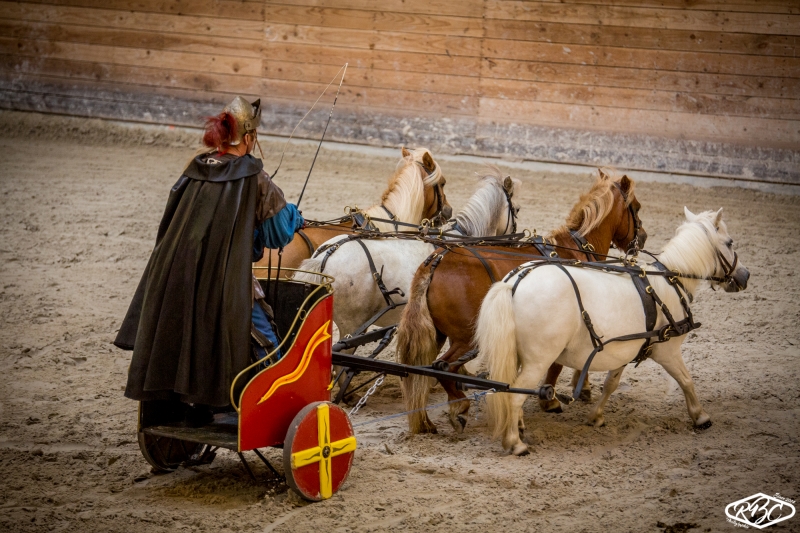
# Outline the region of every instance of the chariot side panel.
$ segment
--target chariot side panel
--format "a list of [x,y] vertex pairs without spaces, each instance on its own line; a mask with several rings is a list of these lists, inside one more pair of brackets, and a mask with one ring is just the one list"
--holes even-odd
[[333,296],[329,294],[323,298],[308,312],[290,348],[279,362],[261,371],[250,380],[241,394],[239,429],[239,450],[244,451],[262,447],[282,445],[293,417],[311,402],[330,400],[329,386],[331,382],[331,348]]

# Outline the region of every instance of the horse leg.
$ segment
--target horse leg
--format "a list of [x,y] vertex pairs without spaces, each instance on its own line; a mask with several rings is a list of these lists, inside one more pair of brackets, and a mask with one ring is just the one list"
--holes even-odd
[[597,404],[593,409],[589,417],[589,424],[595,427],[600,427],[604,425],[605,421],[603,413],[606,404],[611,395],[617,388],[623,371],[625,367],[624,366],[615,370],[609,371],[605,380],[601,397]]
[[665,369],[678,383],[684,393],[688,412],[694,424],[697,429],[708,429],[712,424],[710,417],[703,409],[696,394],[691,376],[682,358],[680,350],[680,341],[674,341],[656,345],[651,358]]
[[[563,368],[562,364],[554,363],[548,368],[544,383],[555,387],[558,378]],[[563,411],[561,404],[557,399],[553,398],[552,400],[539,400],[539,405],[544,412],[553,413],[562,413]],[[524,431],[524,425],[522,429]]]
[[[463,391],[458,390],[454,381],[444,380],[441,383],[448,396],[448,401],[454,402],[449,404],[448,419],[454,430],[458,433],[463,433],[467,420],[464,415],[466,415],[470,407],[470,403]],[[439,358],[448,362],[454,362],[465,353],[469,350],[469,346],[464,346],[457,343],[452,343],[448,351]],[[460,399],[464,401],[455,401]]]
[[[592,398],[591,387],[589,380],[589,376],[587,372],[587,374],[580,394],[579,399],[584,402],[590,402]],[[574,368],[571,383],[571,390],[574,391],[577,385],[580,378],[581,370]]]
[[[529,446],[522,441],[522,431],[526,427],[522,420],[522,406],[528,397],[523,394],[508,394],[509,398],[505,399],[508,404],[508,412],[514,414],[517,418],[516,423],[511,423],[507,424],[503,436],[503,448],[510,449],[512,454],[520,456],[530,454]],[[534,388],[541,378],[542,373],[538,367],[526,368],[523,366],[522,371],[514,382],[514,387],[522,389],[530,389]]]

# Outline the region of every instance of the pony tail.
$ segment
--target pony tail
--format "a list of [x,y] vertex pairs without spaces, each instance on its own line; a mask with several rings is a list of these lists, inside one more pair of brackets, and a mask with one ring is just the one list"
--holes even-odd
[[[439,351],[439,347],[436,340],[436,331],[427,302],[427,292],[432,279],[432,269],[422,264],[414,276],[411,287],[411,293],[397,329],[397,341],[396,352],[398,361],[403,364],[416,366],[429,365],[434,361]],[[408,414],[409,429],[411,433],[436,433],[435,428],[424,410],[433,380],[423,376],[410,374],[401,380],[401,387],[406,409],[413,412]]]
[[224,112],[217,116],[207,117],[205,124],[205,131],[202,141],[204,145],[210,148],[223,149],[227,148],[234,137],[237,130],[237,122],[234,116],[226,112]]
[[[490,289],[483,301],[476,324],[475,344],[479,351],[478,366],[488,365],[491,380],[513,383],[517,377],[519,364],[516,348],[516,325],[513,306],[512,285],[502,282],[497,282]],[[488,396],[487,403],[494,436],[499,437],[507,434],[512,423],[516,423],[517,413],[513,412],[509,394],[493,394]],[[504,448],[509,445],[504,441]]]

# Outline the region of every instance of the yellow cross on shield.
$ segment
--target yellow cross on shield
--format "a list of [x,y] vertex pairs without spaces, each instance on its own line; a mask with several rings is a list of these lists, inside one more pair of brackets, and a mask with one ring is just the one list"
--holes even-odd
[[319,468],[320,484],[320,498],[325,499],[331,498],[333,489],[332,483],[332,458],[344,454],[354,452],[357,446],[356,438],[352,436],[331,443],[330,418],[329,407],[327,403],[323,403],[317,406],[318,440],[318,446],[293,453],[291,457],[291,467],[294,469],[320,462]]

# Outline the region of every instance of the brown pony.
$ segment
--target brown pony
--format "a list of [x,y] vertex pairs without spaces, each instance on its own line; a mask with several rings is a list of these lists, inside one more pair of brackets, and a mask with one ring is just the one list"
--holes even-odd
[[[397,221],[418,225],[423,219],[432,219],[440,215],[446,220],[452,215],[452,208],[447,201],[444,191],[445,179],[439,166],[426,148],[410,149],[402,148],[402,157],[395,172],[381,198],[381,202],[364,211],[368,217],[387,219],[394,217]],[[349,218],[342,222],[308,227],[298,232],[290,244],[284,248],[281,266],[287,268],[297,268],[303,260],[308,259],[321,244],[336,236],[347,233],[353,233],[353,224]],[[270,262],[274,268],[278,265],[278,250],[271,250],[271,257],[266,254],[255,266],[266,267]],[[390,223],[372,221],[380,231],[392,231],[407,229]]]
[[[450,339],[450,348],[440,359],[452,364],[471,349],[475,323],[481,303],[494,281],[500,281],[509,271],[542,253],[529,242],[520,247],[494,246],[472,248],[482,257],[482,261],[467,249],[455,247],[443,254],[439,262],[425,263],[418,268],[411,285],[411,293],[397,330],[397,357],[399,362],[412,365],[429,365],[434,361],[446,339]],[[613,242],[620,250],[628,250],[637,240],[640,247],[647,238],[638,216],[640,205],[634,195],[634,182],[626,176],[615,181],[601,170],[590,191],[580,197],[567,218],[566,225],[552,232],[545,240],[560,247],[555,249],[560,257],[584,260],[602,260]],[[436,428],[424,410],[430,390],[430,379],[410,375],[401,382],[407,409],[417,411],[408,415],[411,433],[429,432],[436,433]],[[469,408],[469,400],[450,403],[449,419],[456,431],[461,432],[466,424],[465,414]],[[464,393],[456,389],[454,382],[444,380],[442,384],[450,400],[465,398]],[[546,382],[554,385],[562,366],[554,364],[548,372]],[[554,401],[541,405],[546,411],[560,410],[560,402]]]

